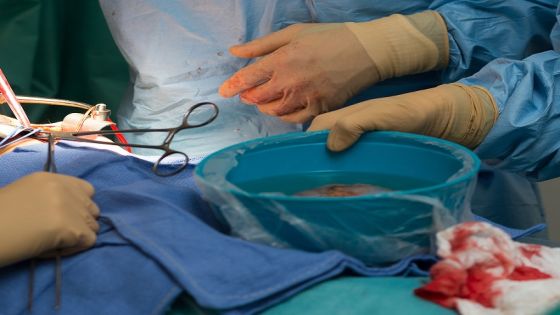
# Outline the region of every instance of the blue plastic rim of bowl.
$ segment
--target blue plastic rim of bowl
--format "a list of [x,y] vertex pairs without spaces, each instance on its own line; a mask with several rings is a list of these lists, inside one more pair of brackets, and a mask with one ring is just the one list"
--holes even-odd
[[[377,198],[385,198],[393,196],[430,194],[429,192],[472,180],[476,175],[480,167],[480,160],[471,150],[452,142],[432,137],[408,133],[389,131],[378,131],[364,134],[356,144],[345,152],[331,153],[326,149],[326,139],[329,131],[318,131],[316,132],[297,132],[246,141],[220,150],[206,157],[195,169],[195,175],[200,185],[222,185],[224,179],[227,183],[234,184],[221,187],[225,192],[242,195],[258,199],[288,200],[292,201],[311,202],[327,198],[331,201],[352,199],[373,200]],[[419,188],[413,189],[395,190],[376,194],[347,197],[317,197],[286,195],[277,195],[249,192],[237,186],[235,181],[231,181],[227,174],[238,166],[235,162],[243,159],[243,155],[259,149],[270,150],[283,145],[314,144],[320,144],[325,147],[324,152],[333,156],[345,154],[355,154],[351,151],[356,149],[361,142],[374,141],[380,140],[391,141],[406,140],[421,146],[425,146],[427,150],[439,149],[443,153],[454,157],[464,165],[456,174],[451,174],[445,181]],[[208,167],[211,162],[224,156],[232,157],[236,160],[227,165],[221,165],[219,171],[215,168],[209,171],[213,173],[210,179],[208,175]],[[268,176],[266,174],[262,174],[264,179]],[[269,164],[270,169],[275,166]]]

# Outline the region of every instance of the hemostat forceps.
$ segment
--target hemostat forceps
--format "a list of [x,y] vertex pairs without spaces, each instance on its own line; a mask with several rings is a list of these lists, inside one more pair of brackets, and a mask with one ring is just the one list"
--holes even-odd
[[[201,102],[190,107],[183,117],[182,122],[179,126],[173,128],[139,129],[117,130],[119,131],[110,130],[66,132],[59,132],[55,131],[49,132],[41,132],[33,137],[39,139],[49,140],[49,147],[53,149],[49,149],[49,163],[51,163],[50,169],[55,169],[53,156],[54,147],[51,142],[55,140],[62,140],[110,145],[115,145],[123,147],[129,147],[153,149],[164,151],[164,152],[153,165],[152,171],[159,176],[171,176],[183,171],[188,164],[190,158],[183,152],[171,149],[170,146],[176,134],[183,130],[205,126],[215,120],[218,114],[218,107],[214,103],[208,102]],[[86,136],[100,136],[130,133],[154,133],[152,132],[167,133],[163,142],[159,145],[134,144],[126,143],[107,142],[84,138]],[[200,111],[200,114],[204,115],[203,106],[210,109],[209,117],[205,118],[202,122],[189,122],[191,115]],[[172,171],[165,172],[161,166],[164,161],[172,162],[173,157],[177,158],[181,162],[179,166],[174,167]]]
[[[61,302],[62,276],[62,268],[61,255],[57,253],[55,257],[55,309],[59,310]],[[32,310],[33,300],[35,265],[36,264],[35,259],[32,259],[30,263],[30,269],[28,289],[28,309],[31,313]],[[52,140],[52,136],[49,136],[48,155],[47,161],[44,166],[44,171],[52,173],[56,173],[56,169],[55,165],[52,161],[54,148],[54,141]]]

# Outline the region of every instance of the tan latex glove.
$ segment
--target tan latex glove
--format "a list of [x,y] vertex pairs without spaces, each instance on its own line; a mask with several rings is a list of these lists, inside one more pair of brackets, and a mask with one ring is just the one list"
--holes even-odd
[[39,172],[24,177],[15,182],[0,189],[0,267],[36,256],[47,256],[55,254],[68,255],[87,249],[94,244],[99,226],[96,220],[99,214],[99,209],[91,198],[94,192],[93,187],[88,183],[80,179],[64,175]]
[[330,150],[335,151],[345,150],[358,140],[361,134],[367,131],[382,130],[387,130],[417,133],[441,138],[456,142],[472,149],[480,144],[492,127],[498,117],[498,109],[492,96],[487,90],[481,87],[458,84],[447,84],[430,89],[389,97],[370,100],[316,117],[309,128],[309,131],[330,129],[327,145]]
[[238,94],[244,103],[256,105],[260,111],[268,115],[279,116],[282,120],[290,122],[304,122],[322,113],[339,108],[350,98],[366,87],[388,78],[438,69],[445,67],[448,59],[447,32],[445,24],[440,15],[432,10],[410,16],[394,15],[369,22],[357,23],[296,24],[264,37],[245,44],[231,47],[230,52],[237,57],[248,58],[263,56],[260,60],[240,70],[222,84],[218,92],[225,97],[231,97]]

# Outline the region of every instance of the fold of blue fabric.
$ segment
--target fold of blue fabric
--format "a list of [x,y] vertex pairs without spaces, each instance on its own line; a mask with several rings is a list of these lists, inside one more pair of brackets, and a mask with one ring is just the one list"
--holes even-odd
[[[437,259],[429,255],[410,257],[390,266],[368,267],[357,260],[335,251],[312,253],[286,249],[279,249],[247,242],[223,234],[208,205],[200,196],[192,179],[192,168],[175,177],[159,178],[150,171],[151,163],[131,157],[121,156],[106,151],[72,147],[62,144],[56,147],[55,160],[59,172],[89,180],[97,190],[94,199],[101,209],[100,231],[96,245],[90,250],[63,259],[62,304],[58,314],[161,314],[182,291],[187,291],[200,305],[232,314],[254,313],[271,306],[321,281],[348,273],[366,276],[410,275],[426,275],[427,267]],[[27,314],[28,261],[0,269],[0,309],[2,314]],[[18,149],[14,152],[0,157],[0,188],[27,174],[41,169],[46,157],[46,146],[40,145]],[[34,314],[50,314],[54,312],[54,262],[50,260],[39,261],[35,275]],[[519,236],[532,231],[505,230],[513,236]]]

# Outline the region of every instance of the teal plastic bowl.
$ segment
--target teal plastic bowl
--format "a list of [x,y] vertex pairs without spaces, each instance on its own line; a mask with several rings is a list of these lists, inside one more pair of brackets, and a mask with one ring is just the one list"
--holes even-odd
[[[195,169],[195,179],[204,196],[212,205],[217,215],[229,228],[233,235],[252,241],[279,247],[295,248],[310,251],[338,250],[355,257],[370,265],[390,263],[411,255],[430,252],[433,248],[433,237],[437,231],[470,218],[470,201],[480,163],[475,154],[462,146],[436,138],[397,132],[375,132],[366,134],[353,146],[344,152],[332,153],[326,147],[327,132],[293,133],[248,141],[226,148],[207,157]],[[372,184],[392,190],[376,194],[351,197],[312,197],[294,196],[295,193],[329,184]]]

